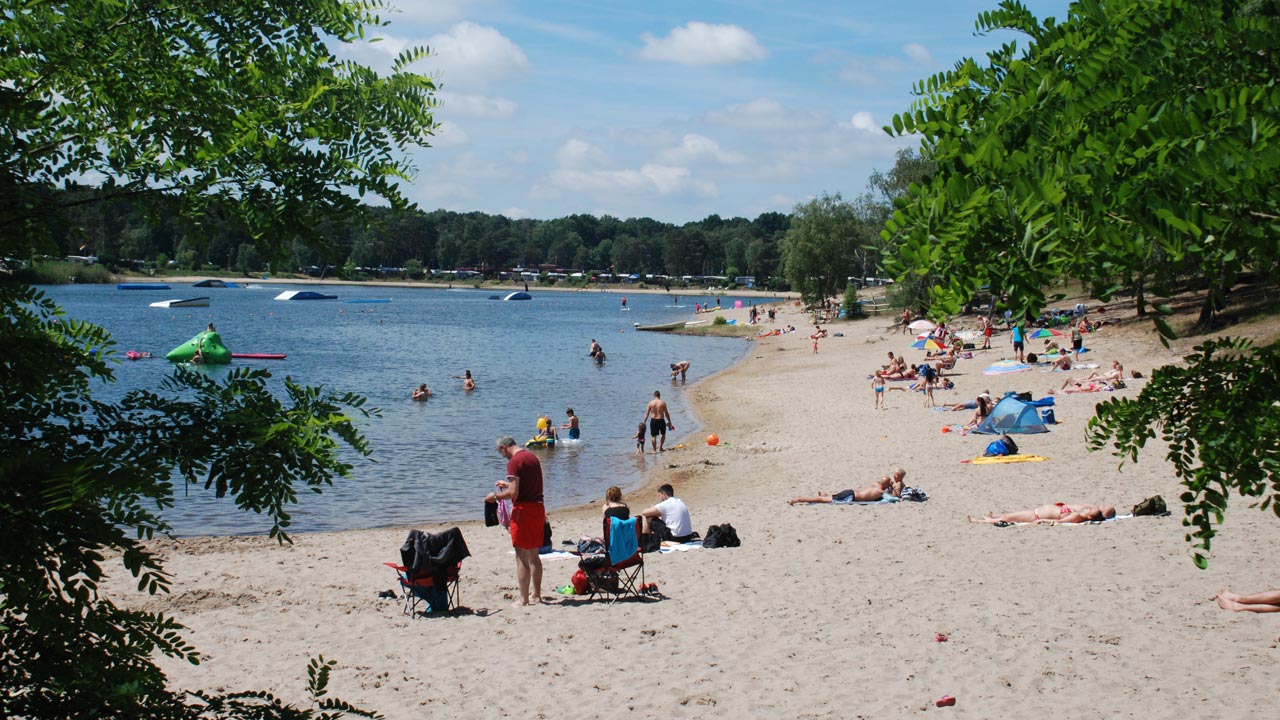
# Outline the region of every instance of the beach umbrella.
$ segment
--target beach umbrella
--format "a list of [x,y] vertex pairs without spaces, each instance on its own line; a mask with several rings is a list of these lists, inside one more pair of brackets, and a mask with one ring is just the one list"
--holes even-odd
[[1020,363],[1015,360],[1000,360],[984,369],[983,375],[994,375],[1024,372],[1030,371],[1032,369],[1030,365]]
[[917,332],[924,331],[929,331],[935,329],[936,325],[926,319],[920,319],[907,325],[909,329]]
[[1059,331],[1047,328],[1039,328],[1028,335],[1029,338],[1034,339],[1039,339],[1051,337],[1059,337],[1063,335],[1063,333]]
[[917,341],[910,346],[913,349],[936,350],[944,349],[945,345],[932,338],[924,338]]

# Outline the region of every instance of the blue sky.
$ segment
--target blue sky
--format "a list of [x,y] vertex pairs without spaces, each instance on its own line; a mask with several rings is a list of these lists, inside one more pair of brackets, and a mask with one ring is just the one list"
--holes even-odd
[[[890,169],[896,149],[912,142],[890,138],[880,128],[911,104],[911,83],[1010,39],[974,35],[976,15],[995,6],[995,0],[918,0],[912,3],[725,0],[720,2],[615,1],[515,2],[511,0],[391,0],[400,4],[378,42],[351,48],[346,54],[385,71],[400,48],[426,44],[434,54],[413,69],[436,76],[441,84],[436,118],[443,126],[429,148],[413,153],[420,173],[405,193],[426,210],[482,211],[517,218],[552,218],[574,213],[653,218],[678,224],[711,215],[754,217],[766,211],[786,211],[822,192],[859,195],[873,169]],[[1038,17],[1065,17],[1067,0],[1031,0],[1026,3]]]

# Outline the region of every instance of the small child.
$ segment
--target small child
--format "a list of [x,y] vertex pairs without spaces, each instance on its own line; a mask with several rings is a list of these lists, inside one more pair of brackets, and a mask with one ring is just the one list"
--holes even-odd
[[646,428],[644,422],[639,422],[637,433],[633,439],[635,439],[637,444],[637,453],[643,455],[645,450]]
[[876,370],[872,381],[872,385],[874,396],[874,409],[885,409],[884,403],[886,382],[883,376],[883,370]]

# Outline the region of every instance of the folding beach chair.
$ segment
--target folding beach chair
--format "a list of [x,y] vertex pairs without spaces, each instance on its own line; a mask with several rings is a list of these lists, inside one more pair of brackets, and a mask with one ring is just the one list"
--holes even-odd
[[401,564],[388,562],[383,564],[395,570],[402,597],[404,613],[412,616],[420,612],[419,605],[425,605],[423,612],[446,612],[458,607],[460,602],[460,576],[461,560],[470,555],[460,530],[456,527],[435,535],[415,530],[411,531],[401,550]]
[[[604,531],[603,538],[606,550],[604,554],[585,557],[579,562],[579,566],[587,576],[590,600],[598,595],[608,597],[611,603],[628,596],[645,599],[640,589],[644,584],[644,558],[640,551],[641,524],[637,517],[624,521],[606,517],[604,521]],[[612,531],[615,521],[620,534],[616,538]]]

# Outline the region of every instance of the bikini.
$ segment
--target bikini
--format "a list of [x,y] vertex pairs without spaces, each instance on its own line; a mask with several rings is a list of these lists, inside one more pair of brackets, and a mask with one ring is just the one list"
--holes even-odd
[[[1060,513],[1059,518],[1060,519],[1065,516],[1072,514],[1075,511],[1061,502],[1057,502],[1053,504],[1058,508]],[[1039,511],[1033,509],[1033,517],[1037,520],[1041,519],[1037,512]]]

